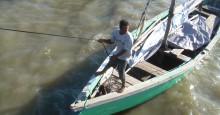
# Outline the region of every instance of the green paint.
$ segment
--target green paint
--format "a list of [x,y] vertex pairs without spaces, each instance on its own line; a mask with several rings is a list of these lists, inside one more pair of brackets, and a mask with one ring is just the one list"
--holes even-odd
[[109,102],[110,103],[103,104],[92,108],[86,109],[79,114],[81,115],[103,115],[112,114],[129,108],[137,105],[151,99],[152,98],[166,90],[176,83],[181,80],[181,78],[187,74],[192,70],[190,68],[189,70],[168,81],[157,86],[151,88],[130,96],[117,100]]

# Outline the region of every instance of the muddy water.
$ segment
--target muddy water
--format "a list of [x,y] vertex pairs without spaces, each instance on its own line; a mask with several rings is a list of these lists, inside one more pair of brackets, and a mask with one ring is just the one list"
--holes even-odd
[[[0,114],[3,115],[68,115],[72,114],[69,106],[75,99],[78,94],[94,71],[98,68],[99,64],[105,59],[106,55],[101,44],[94,41],[49,36],[14,32],[0,30]],[[0,27],[5,28],[24,30],[29,31],[80,37],[84,38],[95,39],[102,37],[108,37],[112,30],[118,26],[118,22],[122,19],[126,19],[130,22],[131,30],[137,27],[141,14],[146,4],[146,0],[139,0],[135,1],[131,0],[118,0],[113,2],[109,0],[42,0],[0,0]],[[180,115],[193,115],[206,114],[216,115],[220,114],[220,94],[219,90],[220,86],[219,59],[220,43],[218,43],[213,51],[191,73],[175,86],[148,102],[120,113],[121,114],[134,115],[138,114],[143,115],[149,114],[154,115],[169,114]],[[149,19],[168,8],[169,4],[166,0],[150,2],[147,19]],[[110,53],[111,48],[107,49]]]

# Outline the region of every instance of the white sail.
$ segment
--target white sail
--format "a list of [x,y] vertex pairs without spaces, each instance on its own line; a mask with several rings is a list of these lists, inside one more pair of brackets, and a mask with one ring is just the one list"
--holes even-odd
[[197,15],[194,20],[190,20],[184,23],[183,24],[182,28],[179,29],[170,35],[168,40],[170,45],[174,46],[175,47],[186,49],[193,51],[197,49],[210,42],[211,31],[207,25],[206,26],[205,19],[202,17]]
[[[141,61],[145,60],[149,58],[159,49],[163,42],[165,31],[167,24],[167,19],[165,19],[165,20],[161,22],[156,26],[154,30],[147,39],[140,49],[136,52],[134,54],[132,58],[131,60],[130,58],[129,64],[131,67],[137,63]],[[171,32],[177,28],[181,25],[188,20],[188,15],[190,10],[195,6],[202,2],[202,0],[190,0],[192,1],[185,0],[183,4],[179,7],[175,9],[174,16],[174,18],[173,18],[170,30]]]

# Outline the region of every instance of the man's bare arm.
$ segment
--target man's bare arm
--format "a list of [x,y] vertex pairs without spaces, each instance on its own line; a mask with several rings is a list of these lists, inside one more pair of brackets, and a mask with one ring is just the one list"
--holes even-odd
[[102,43],[113,44],[113,41],[112,43],[110,39],[99,39],[98,42]]

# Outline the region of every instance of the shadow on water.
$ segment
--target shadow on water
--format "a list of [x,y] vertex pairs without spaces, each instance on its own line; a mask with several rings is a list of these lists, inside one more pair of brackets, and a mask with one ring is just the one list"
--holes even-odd
[[[44,86],[40,89],[35,97],[28,103],[22,107],[18,113],[18,115],[68,115],[72,115],[77,114],[72,111],[71,112],[70,106],[75,100],[80,92],[86,84],[90,78],[90,77],[98,68],[101,63],[102,63],[106,56],[105,52],[102,50],[100,50],[87,57],[86,60],[74,67],[73,67],[64,73],[55,80],[52,82]],[[97,60],[98,64],[94,62],[94,59]]]

